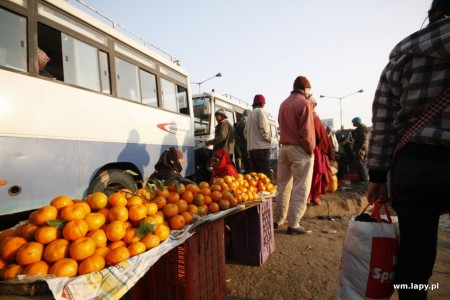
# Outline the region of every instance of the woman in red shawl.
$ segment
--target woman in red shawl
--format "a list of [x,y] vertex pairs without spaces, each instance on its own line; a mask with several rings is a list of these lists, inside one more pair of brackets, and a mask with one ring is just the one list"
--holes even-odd
[[212,176],[210,182],[211,185],[215,179],[218,178],[222,178],[228,175],[235,177],[238,173],[236,169],[233,165],[228,152],[222,149],[215,152],[214,153],[212,157],[209,161],[212,167]]
[[[334,150],[329,138],[327,132],[318,115],[314,111],[314,122],[316,141],[316,146],[314,150],[314,163],[312,183],[308,204],[312,201],[316,205],[321,205],[320,195],[327,193],[329,183],[331,180],[331,169],[329,159],[334,159]],[[313,98],[314,108],[317,104]]]

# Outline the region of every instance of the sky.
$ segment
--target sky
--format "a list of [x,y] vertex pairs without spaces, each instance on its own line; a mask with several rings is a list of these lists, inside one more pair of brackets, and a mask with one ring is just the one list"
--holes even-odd
[[[181,66],[189,72],[191,82],[200,82],[212,77],[200,85],[201,92],[214,90],[217,94],[227,94],[251,104],[255,94],[263,94],[266,100],[265,110],[277,118],[280,103],[289,96],[295,77],[302,75],[308,78],[312,86],[311,92],[318,102],[316,111],[321,119],[334,119],[334,129],[340,129],[340,102],[342,106],[342,122],[345,128],[352,128],[351,118],[359,116],[364,124],[371,126],[371,107],[380,74],[387,63],[390,51],[401,40],[427,24],[427,12],[431,5],[431,0],[235,0],[121,0],[82,0],[87,4],[144,38],[151,43],[180,60]],[[199,84],[191,83],[192,93],[199,93]],[[72,4],[80,8],[76,0],[68,0]],[[222,77],[213,77],[220,72]],[[362,93],[352,94],[362,89]]]

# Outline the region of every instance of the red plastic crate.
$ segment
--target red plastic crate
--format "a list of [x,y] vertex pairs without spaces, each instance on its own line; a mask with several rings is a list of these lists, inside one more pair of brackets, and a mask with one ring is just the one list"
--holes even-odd
[[230,252],[230,258],[237,261],[254,265],[262,265],[275,250],[275,246],[272,209],[272,199],[268,200],[243,211],[230,216],[231,241]]
[[171,250],[158,260],[150,269],[148,273],[149,275],[149,299],[190,299],[194,300],[201,299],[223,299],[226,295],[225,268],[224,229],[224,219],[203,224],[201,229],[181,245]]

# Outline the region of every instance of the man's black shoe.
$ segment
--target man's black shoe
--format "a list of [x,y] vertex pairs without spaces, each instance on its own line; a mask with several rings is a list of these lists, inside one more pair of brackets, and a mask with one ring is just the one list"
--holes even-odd
[[292,228],[288,227],[287,232],[287,234],[291,234],[289,235],[296,234],[308,234],[312,232],[312,230],[306,229],[303,227],[301,226],[297,228]]

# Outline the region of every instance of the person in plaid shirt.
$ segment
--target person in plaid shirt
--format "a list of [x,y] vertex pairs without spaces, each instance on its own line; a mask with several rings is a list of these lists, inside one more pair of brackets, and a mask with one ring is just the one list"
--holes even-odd
[[[400,229],[400,242],[395,279],[395,283],[404,284],[427,284],[432,274],[437,250],[437,233],[440,214],[450,209],[450,198],[448,194],[450,186],[450,106],[448,106],[411,137],[408,143],[394,155],[395,146],[410,125],[416,121],[427,107],[450,87],[450,11],[450,0],[434,0],[428,14],[430,23],[427,27],[412,34],[400,42],[391,52],[389,62],[381,75],[373,103],[373,130],[370,137],[367,162],[369,173],[369,182],[367,196],[369,200],[378,199],[385,202],[388,196],[386,182],[390,171],[390,194],[393,206],[397,213]],[[427,290],[402,289],[398,291],[399,299],[427,299]]]

